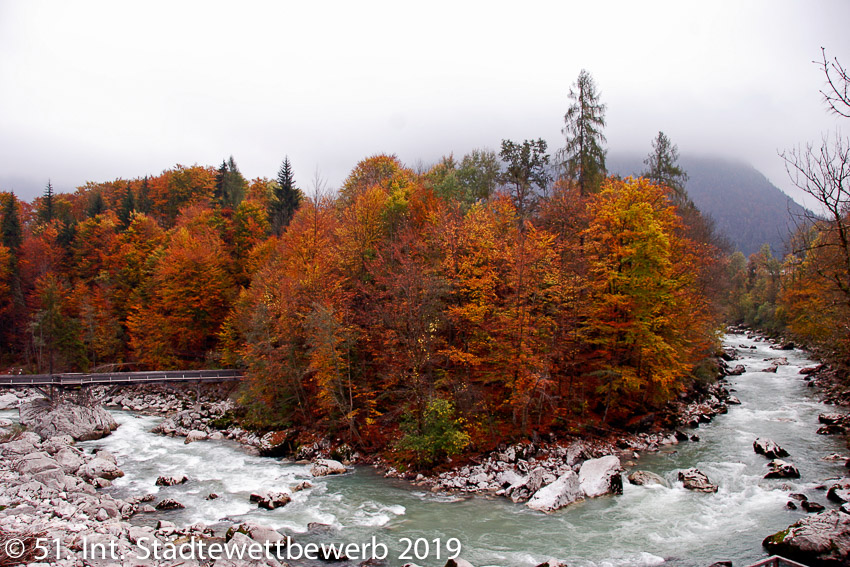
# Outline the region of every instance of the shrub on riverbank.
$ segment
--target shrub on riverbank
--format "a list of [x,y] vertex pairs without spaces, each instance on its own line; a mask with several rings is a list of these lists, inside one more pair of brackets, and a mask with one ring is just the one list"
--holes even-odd
[[405,460],[404,453],[412,454],[414,462],[418,465],[431,465],[437,462],[461,453],[469,443],[470,437],[464,428],[464,419],[456,418],[453,405],[447,400],[438,398],[429,402],[419,421],[416,416],[409,413],[403,419],[400,426],[404,434],[396,444],[396,449],[403,453],[399,457],[400,462]]

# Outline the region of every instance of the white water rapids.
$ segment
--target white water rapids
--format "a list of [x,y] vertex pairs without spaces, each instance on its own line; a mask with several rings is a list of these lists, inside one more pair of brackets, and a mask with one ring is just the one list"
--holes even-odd
[[[671,487],[625,485],[624,495],[580,502],[548,516],[501,498],[482,497],[464,498],[433,495],[399,481],[386,480],[367,467],[343,476],[312,479],[307,466],[247,455],[237,444],[224,441],[204,441],[185,445],[183,439],[158,436],[148,432],[159,420],[116,411],[121,427],[106,439],[80,444],[92,448],[104,448],[116,454],[124,474],[110,489],[123,496],[151,493],[178,499],[187,509],[135,517],[140,522],[168,519],[180,523],[254,521],[288,532],[300,541],[364,543],[374,536],[392,549],[388,566],[401,565],[407,561],[394,559],[401,550],[399,538],[459,538],[463,546],[462,556],[474,565],[533,566],[552,556],[566,561],[572,566],[638,566],[642,565],[707,566],[717,560],[731,560],[739,567],[766,557],[760,543],[764,537],[788,526],[805,513],[784,508],[790,492],[805,492],[810,499],[832,507],[818,487],[828,479],[843,476],[845,462],[822,460],[830,453],[848,454],[840,437],[816,435],[818,413],[836,410],[818,402],[798,370],[813,363],[800,351],[779,351],[740,335],[726,335],[725,346],[757,346],[739,349],[747,372],[728,381],[742,403],[695,431],[702,441],[684,443],[640,456],[636,468],[656,472],[667,479]],[[764,480],[767,458],[755,454],[751,445],[756,437],[769,437],[789,451],[803,478],[797,480]],[[259,509],[247,499],[251,491],[284,488],[308,479],[315,487],[294,494],[292,503],[273,511]],[[720,487],[716,495],[686,491],[676,479],[677,469],[697,467]],[[153,485],[158,475],[188,475],[189,483],[163,488]],[[787,356],[789,363],[774,374],[759,371],[770,364],[763,359]],[[444,565],[433,556],[415,562],[421,565]],[[310,523],[326,524],[331,528],[307,529]],[[217,500],[204,499],[211,491],[221,495]]]

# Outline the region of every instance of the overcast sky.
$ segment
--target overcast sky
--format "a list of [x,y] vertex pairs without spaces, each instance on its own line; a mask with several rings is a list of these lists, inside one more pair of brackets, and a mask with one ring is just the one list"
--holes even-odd
[[406,164],[430,163],[453,151],[457,157],[476,147],[498,148],[501,139],[545,138],[553,151],[564,144],[561,132],[569,88],[583,67],[593,75],[608,106],[606,134],[610,153],[648,152],[654,134],[663,129],[684,154],[720,154],[749,161],[782,189],[790,189],[777,151],[816,138],[841,122],[826,113],[818,92],[824,78],[812,61],[820,57],[820,46],[850,65],[850,1],[575,2],[365,2],[153,2],[0,0],[0,189],[13,190],[28,201],[41,192],[49,177],[59,191],[71,191],[85,182],[154,175],[178,163],[216,166],[232,153],[245,177],[274,176],[285,154],[291,158],[298,183],[308,188],[317,167],[334,188],[360,159],[379,152],[397,154]]

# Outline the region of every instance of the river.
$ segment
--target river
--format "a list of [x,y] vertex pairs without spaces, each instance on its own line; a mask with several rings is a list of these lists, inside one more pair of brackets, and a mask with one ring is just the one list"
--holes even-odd
[[[298,541],[364,543],[374,537],[391,548],[389,566],[406,563],[395,559],[402,549],[401,538],[458,538],[462,544],[462,556],[474,565],[533,566],[551,557],[567,561],[571,566],[707,566],[718,560],[731,560],[739,567],[766,557],[760,543],[764,537],[788,526],[805,513],[784,508],[790,492],[804,492],[813,500],[831,507],[819,485],[828,479],[843,476],[845,462],[822,460],[828,453],[847,453],[840,437],[816,435],[818,413],[836,410],[819,402],[798,371],[814,363],[801,351],[773,351],[768,343],[729,334],[723,339],[727,346],[757,347],[739,349],[747,372],[728,381],[741,403],[696,431],[702,440],[667,447],[665,452],[643,454],[637,467],[663,475],[672,487],[625,485],[623,495],[584,501],[547,516],[502,498],[432,495],[403,482],[384,479],[366,466],[344,476],[311,479],[308,466],[248,455],[237,444],[226,441],[204,441],[185,445],[182,439],[158,436],[149,432],[160,418],[114,412],[122,427],[108,437],[80,445],[113,451],[125,475],[108,488],[123,496],[151,493],[172,497],[186,505],[185,510],[139,516],[133,521],[156,521],[153,516],[181,523],[215,523],[251,520],[294,534]],[[769,437],[789,451],[803,478],[797,480],[764,480],[767,458],[755,454],[751,445],[756,437]],[[292,503],[273,511],[261,510],[247,500],[250,492],[265,488],[285,487],[309,479],[315,487],[294,494]],[[720,487],[716,495],[686,491],[676,479],[677,470],[696,466]],[[184,485],[163,488],[153,485],[158,475],[187,474],[191,480]],[[759,371],[769,365],[764,358],[787,356],[789,363],[774,374]],[[443,566],[446,550],[438,561],[432,552],[428,559],[413,561],[421,565]],[[308,532],[309,523],[327,524],[329,529]],[[213,501],[204,498],[213,491],[221,496]]]

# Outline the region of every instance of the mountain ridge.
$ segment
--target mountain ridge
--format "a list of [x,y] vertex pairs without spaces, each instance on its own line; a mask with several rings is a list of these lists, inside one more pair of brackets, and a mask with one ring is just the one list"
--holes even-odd
[[[753,166],[742,161],[728,158],[688,155],[682,155],[678,163],[689,176],[686,186],[688,194],[700,211],[714,219],[717,229],[727,237],[735,247],[747,256],[759,250],[764,243],[769,244],[774,255],[781,256],[787,252],[787,242],[795,227],[795,218],[806,213],[806,209],[777,187]],[[643,157],[636,154],[613,154],[607,158],[608,173],[624,176],[637,176],[644,170]]]

